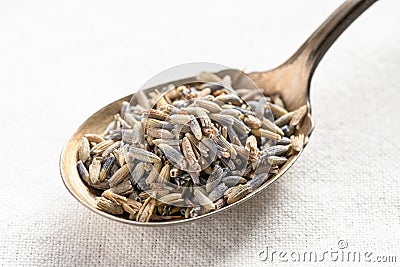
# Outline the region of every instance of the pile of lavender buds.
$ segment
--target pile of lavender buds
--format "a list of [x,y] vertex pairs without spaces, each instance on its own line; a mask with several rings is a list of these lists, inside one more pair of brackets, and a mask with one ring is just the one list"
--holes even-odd
[[103,134],[88,133],[82,138],[78,152],[77,167],[80,177],[97,195],[97,207],[101,210],[120,217],[141,222],[187,219],[205,214],[236,202],[257,189],[276,174],[289,157],[301,151],[304,145],[304,134],[297,134],[300,126],[308,111],[306,105],[290,112],[286,110],[283,102],[279,95],[265,96],[258,90],[252,89],[232,88],[230,76],[220,77],[212,73],[202,72],[197,81],[177,86],[171,85],[159,91],[138,91],[131,102],[123,102],[120,113],[115,115]]

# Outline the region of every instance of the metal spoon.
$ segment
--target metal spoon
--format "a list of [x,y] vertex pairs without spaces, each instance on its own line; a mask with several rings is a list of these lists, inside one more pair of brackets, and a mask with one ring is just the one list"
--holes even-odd
[[[318,64],[328,49],[348,26],[377,0],[347,0],[329,17],[285,63],[270,71],[250,73],[246,75],[268,95],[280,94],[288,110],[292,111],[304,105],[308,106],[310,112],[301,125],[299,132],[306,136],[306,144],[314,126],[309,99],[310,81]],[[291,156],[276,175],[256,190],[239,201],[220,209],[198,217],[183,220],[141,223],[120,218],[106,213],[96,208],[95,194],[81,181],[76,166],[79,143],[85,133],[102,133],[104,126],[111,122],[113,115],[119,112],[122,102],[131,100],[131,94],[106,106],[94,114],[81,125],[66,144],[62,152],[60,160],[60,172],[66,187],[75,198],[91,210],[113,220],[129,224],[147,226],[168,225],[191,221],[211,215],[239,204],[253,197],[266,188],[292,166],[301,153]],[[220,72],[220,76],[228,74],[233,76],[237,87],[242,83],[246,82],[241,74],[237,80],[237,70],[227,70]],[[189,78],[169,83],[180,84],[193,78]],[[145,89],[150,91],[156,88],[155,87]]]

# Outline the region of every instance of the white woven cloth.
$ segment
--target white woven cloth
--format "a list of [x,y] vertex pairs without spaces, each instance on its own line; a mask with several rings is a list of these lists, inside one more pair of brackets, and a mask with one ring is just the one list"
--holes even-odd
[[[1,164],[0,209],[0,266],[261,266],[278,265],[287,258],[286,266],[349,266],[341,261],[341,252],[361,252],[361,261],[350,266],[366,266],[365,260],[385,260],[376,256],[397,256],[397,265],[400,261],[400,179],[399,175],[400,89],[400,33],[399,0],[380,1],[358,19],[336,42],[318,67],[312,83],[311,98],[316,127],[304,154],[288,172],[268,189],[250,201],[218,215],[194,223],[162,228],[141,228],[117,223],[90,212],[75,200],[64,187],[59,174],[58,160],[63,145],[82,122],[94,112],[109,102],[131,93],[153,75],[169,67],[187,62],[206,61],[249,70],[267,70],[284,61],[342,1],[210,1],[74,1],[3,1],[0,5],[0,126],[0,160]],[[322,263],[294,262],[296,255],[315,252],[320,259],[324,252],[340,251],[338,260],[326,254]],[[394,266],[394,263],[371,263],[367,266]]]

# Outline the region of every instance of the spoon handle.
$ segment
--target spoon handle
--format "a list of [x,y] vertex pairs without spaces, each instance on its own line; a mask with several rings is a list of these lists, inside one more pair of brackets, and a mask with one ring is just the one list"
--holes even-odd
[[286,63],[291,64],[298,60],[303,63],[308,70],[311,77],[323,56],[330,47],[346,28],[377,0],[347,0],[331,15],[327,19],[306,41],[297,51],[292,57],[290,57]]

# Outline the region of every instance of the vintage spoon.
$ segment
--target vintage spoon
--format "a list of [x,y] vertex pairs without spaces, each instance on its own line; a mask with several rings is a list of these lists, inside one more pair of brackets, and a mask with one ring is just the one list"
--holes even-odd
[[[318,64],[328,49],[340,35],[351,23],[377,0],[347,0],[320,26],[298,50],[295,54],[280,66],[270,71],[250,73],[246,75],[254,81],[265,94],[271,95],[276,93],[280,94],[288,110],[292,111],[304,105],[308,106],[310,112],[309,94],[311,78]],[[235,203],[198,217],[174,221],[167,221],[142,223],[117,217],[104,212],[96,208],[95,194],[81,181],[76,166],[78,149],[81,138],[87,133],[102,133],[104,126],[111,122],[113,115],[119,112],[123,101],[130,101],[133,95],[129,95],[114,102],[101,109],[84,122],[65,145],[60,158],[60,172],[66,187],[77,200],[93,211],[113,220],[129,224],[147,226],[168,225],[191,221],[211,215],[244,202],[259,193],[280,177],[295,161],[299,157],[300,153],[291,157],[281,168],[278,174],[246,197]],[[306,135],[306,144],[314,126],[311,111],[304,120],[298,132]],[[238,70],[226,70],[219,73],[223,75],[229,74],[233,76],[233,81],[238,75]],[[189,78],[181,80],[168,82],[175,84],[183,83],[187,80],[193,80]],[[242,75],[234,82],[239,84],[245,82]],[[163,86],[161,85],[146,89],[150,91]]]

